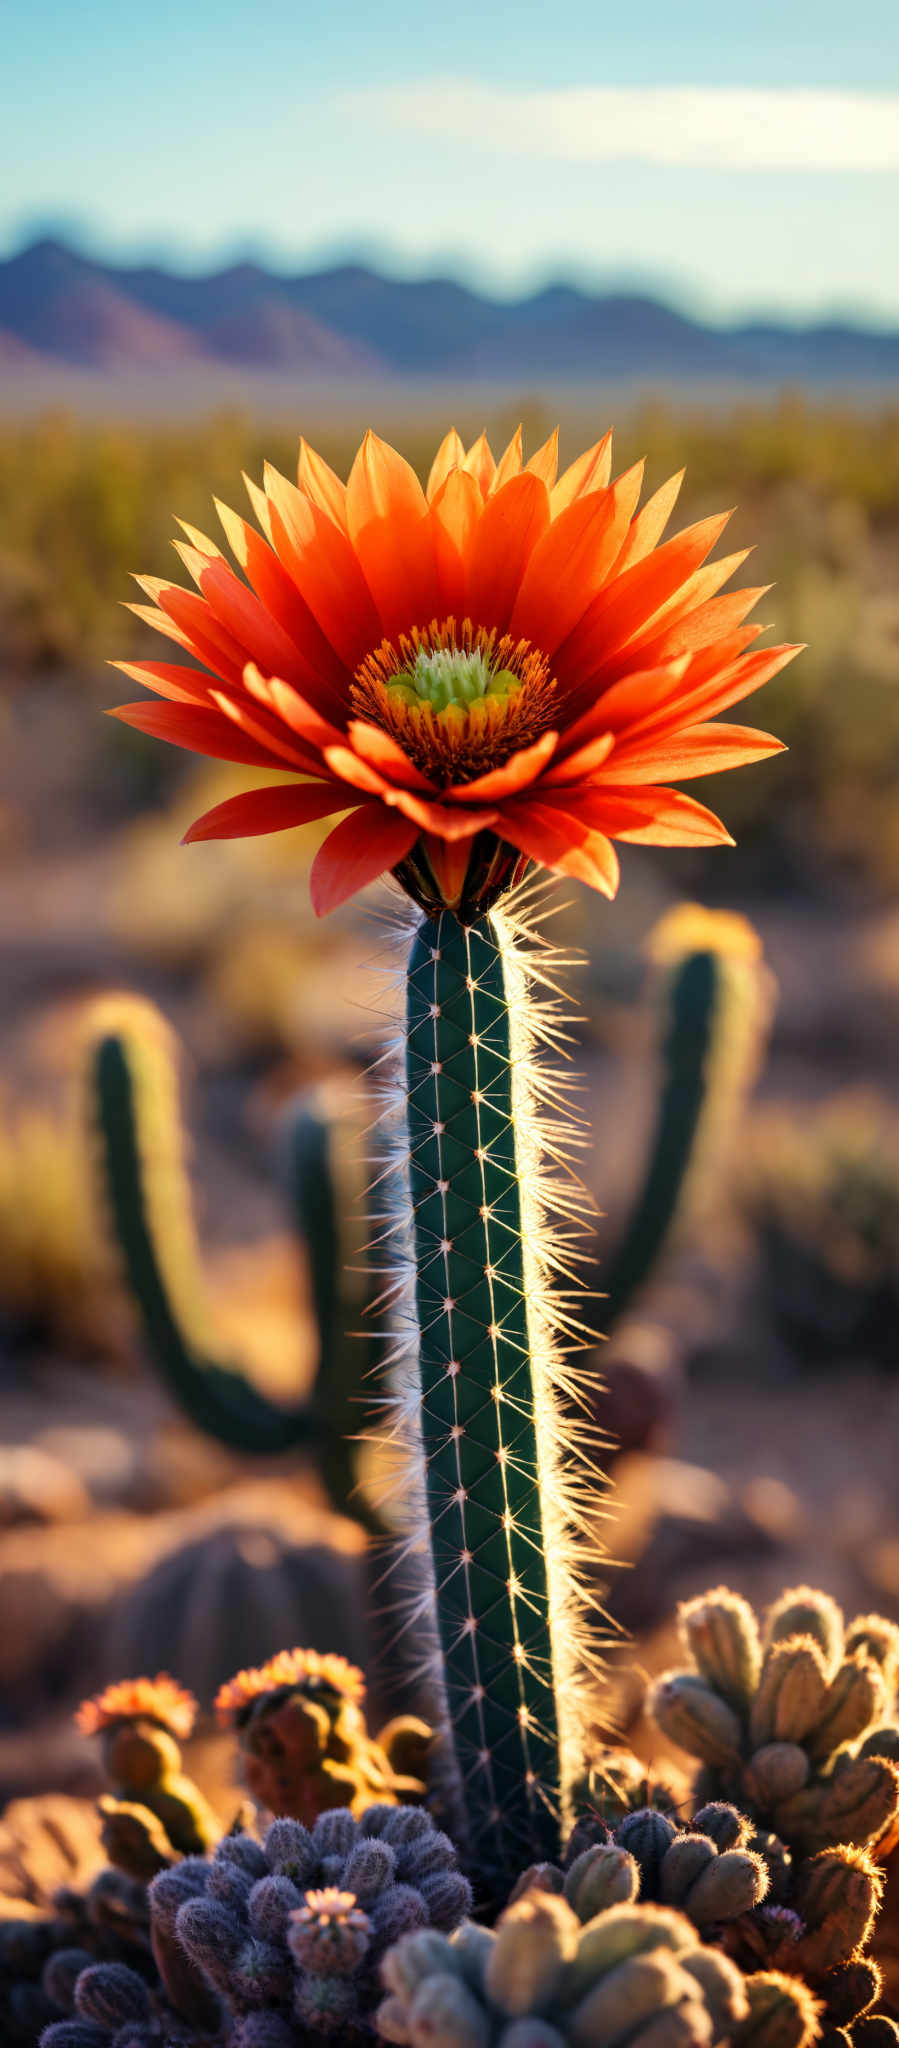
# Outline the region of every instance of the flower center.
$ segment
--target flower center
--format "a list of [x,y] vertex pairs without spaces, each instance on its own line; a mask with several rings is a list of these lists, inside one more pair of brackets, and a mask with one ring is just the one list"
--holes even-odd
[[351,688],[351,701],[354,713],[395,737],[409,757],[438,786],[469,781],[497,767],[552,726],[557,690],[545,657],[526,641],[519,641],[449,619],[382,645],[361,664]]
[[469,705],[489,695],[502,698],[521,686],[519,679],[509,668],[491,668],[486,652],[478,646],[470,652],[453,646],[428,648],[419,645],[413,664],[388,681],[387,689],[401,695],[403,701],[415,706],[425,701],[439,714],[452,705]]

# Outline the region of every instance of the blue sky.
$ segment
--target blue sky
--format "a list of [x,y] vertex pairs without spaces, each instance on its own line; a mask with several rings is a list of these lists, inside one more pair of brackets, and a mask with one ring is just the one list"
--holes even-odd
[[387,0],[269,0],[260,10],[203,0],[135,8],[127,0],[35,1],[12,11],[4,27],[5,112],[0,137],[0,248],[51,222],[115,256],[159,254],[190,268],[250,250],[295,267],[340,251],[368,251],[395,271],[454,270],[501,294],[550,276],[640,279],[721,315],[762,308],[797,314],[847,307],[899,319],[899,37],[894,0],[756,0],[740,9],[730,0],[615,0],[526,0],[502,9],[491,0],[456,0],[452,8]]

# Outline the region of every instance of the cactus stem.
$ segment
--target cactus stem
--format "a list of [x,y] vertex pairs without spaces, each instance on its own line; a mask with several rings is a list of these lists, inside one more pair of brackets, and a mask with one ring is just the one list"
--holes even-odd
[[565,1392],[583,1407],[587,1393],[564,1362],[564,1343],[583,1342],[582,1325],[555,1277],[575,1278],[574,1235],[585,1199],[570,1167],[576,1141],[563,1081],[537,1064],[537,1040],[561,1040],[560,997],[549,977],[551,950],[507,910],[465,927],[449,912],[422,924],[413,941],[407,978],[406,1103],[419,1345],[418,1371],[407,1393],[406,1429],[416,1433],[424,1470],[418,1540],[427,1532],[439,1649],[435,1674],[452,1764],[457,1823],[486,1882],[517,1868],[522,1854],[547,1855],[558,1849],[567,1789],[579,1769],[585,1688],[592,1691],[598,1653],[585,1639],[586,1600],[575,1571],[573,1532],[595,1534],[597,1474],[583,1454],[592,1444],[589,1424],[558,1398]]

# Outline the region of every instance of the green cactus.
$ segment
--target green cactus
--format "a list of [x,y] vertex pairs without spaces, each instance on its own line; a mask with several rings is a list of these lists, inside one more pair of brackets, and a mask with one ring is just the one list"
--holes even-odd
[[621,1240],[600,1275],[604,1296],[601,1319],[605,1333],[612,1330],[644,1284],[672,1233],[707,1193],[745,1095],[757,1068],[771,1008],[771,981],[763,964],[758,936],[744,918],[683,903],[661,919],[648,941],[656,965],[661,1027],[660,1056],[662,1083],[654,1131],[642,1184]]
[[[387,1953],[381,1968],[388,1995],[375,2016],[381,2038],[411,2048],[607,2048],[626,2042],[638,2048],[707,2048],[726,2040],[743,2048],[743,2029],[751,2010],[745,1980],[722,1953],[702,1946],[694,1928],[682,1914],[660,1906],[619,1903],[599,1912],[583,1926],[566,1898],[533,1889],[504,1911],[493,1931],[465,1924],[451,1939],[430,1933],[409,1934]],[[814,2038],[810,2030],[794,2044]]]
[[681,1635],[694,1660],[692,1668],[665,1674],[653,1688],[650,1707],[667,1736],[702,1762],[701,1789],[707,1796],[734,1800],[763,1827],[773,1829],[793,1852],[804,1857],[839,1844],[863,1847],[887,1842],[899,1816],[899,1734],[894,1721],[894,1691],[899,1629],[877,1617],[861,1617],[846,1632],[838,1606],[826,1595],[804,1587],[784,1594],[771,1611],[763,1636],[750,1605],[725,1587],[687,1603],[680,1610]]
[[376,1518],[357,1488],[356,1451],[351,1427],[353,1400],[362,1421],[362,1389],[369,1364],[365,1345],[346,1330],[364,1314],[365,1290],[349,1272],[345,1230],[352,1229],[355,1189],[348,1185],[352,1171],[345,1125],[331,1115],[327,1095],[318,1090],[299,1101],[285,1128],[283,1155],[293,1215],[309,1253],[320,1365],[312,1398],[290,1407],[266,1398],[239,1360],[226,1356],[207,1298],[191,1205],[178,1106],[178,1082],[168,1034],[152,1007],[127,998],[90,1006],[86,1018],[91,1109],[100,1139],[103,1175],[115,1233],[151,1357],[179,1403],[198,1426],[233,1449],[255,1456],[276,1455],[297,1444],[314,1450],[334,1504],[377,1528]]
[[722,1805],[704,1809],[683,1826],[657,1808],[639,1809],[625,1816],[612,1831],[598,1817],[586,1816],[577,1823],[565,1852],[564,1867],[550,1864],[535,1865],[518,1879],[511,1902],[533,1888],[562,1893],[583,1923],[608,1905],[637,1900],[675,1907],[686,1915],[703,1935],[752,1914],[769,1892],[769,1873],[763,1856],[751,1846],[752,1826],[735,1809]]
[[538,1264],[543,1249],[533,1208],[541,1166],[524,1098],[529,1050],[518,1041],[525,1018],[526,969],[510,923],[497,912],[468,927],[446,912],[422,923],[413,942],[407,977],[406,1089],[419,1344],[415,1401],[425,1468],[426,1511],[440,1647],[439,1680],[455,1775],[459,1829],[485,1883],[506,1881],[525,1856],[556,1853],[565,1787],[565,1718],[571,1695],[560,1685],[560,1659],[564,1654],[561,1579],[565,1566],[564,1528],[553,1461],[552,1356],[545,1325],[545,1281]]

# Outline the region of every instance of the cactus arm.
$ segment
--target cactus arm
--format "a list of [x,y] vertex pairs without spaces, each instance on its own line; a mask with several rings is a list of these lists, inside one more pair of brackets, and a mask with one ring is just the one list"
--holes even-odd
[[128,1034],[111,1032],[99,1039],[92,1051],[92,1079],[107,1187],[117,1239],[150,1352],[164,1379],[192,1421],[231,1448],[253,1455],[268,1455],[300,1443],[318,1441],[321,1424],[308,1404],[285,1408],[269,1402],[252,1385],[237,1363],[229,1365],[199,1346],[185,1328],[164,1269],[164,1248],[153,1225],[141,1149],[136,1083],[129,1054]]
[[408,969],[406,1080],[420,1350],[420,1420],[447,1716],[464,1796],[472,1852],[483,1870],[503,1871],[520,1863],[523,1848],[548,1856],[558,1851],[560,1772],[552,1648],[516,1143],[510,1018],[501,927],[489,916],[467,929],[449,912],[423,923],[414,940]]
[[[288,1115],[282,1148],[282,1169],[298,1234],[307,1249],[319,1359],[314,1405],[323,1427],[318,1461],[332,1500],[350,1506],[355,1517],[373,1534],[384,1535],[383,1524],[357,1483],[355,1428],[363,1412],[361,1393],[364,1375],[375,1370],[379,1361],[379,1341],[373,1332],[367,1341],[359,1332],[359,1322],[372,1307],[366,1275],[350,1265],[351,1247],[346,1241],[346,1228],[361,1218],[362,1176],[353,1129],[348,1146],[341,1147],[340,1104],[335,1108],[315,1090],[304,1094]],[[358,1185],[347,1186],[348,1171],[359,1167]]]
[[721,959],[713,950],[693,952],[679,965],[672,988],[670,1021],[663,1045],[664,1080],[645,1178],[624,1236],[604,1281],[603,1325],[607,1331],[613,1327],[645,1281],[661,1251],[673,1224],[692,1157],[705,1102],[708,1064],[720,994]]

